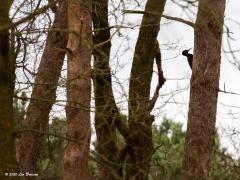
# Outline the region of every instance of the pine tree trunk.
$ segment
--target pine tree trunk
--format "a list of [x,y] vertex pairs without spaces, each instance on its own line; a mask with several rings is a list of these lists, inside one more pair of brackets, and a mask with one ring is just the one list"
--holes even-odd
[[137,42],[135,49],[134,59],[132,65],[130,81],[129,92],[129,101],[128,105],[129,109],[129,132],[131,133],[128,142],[130,158],[129,162],[131,166],[127,173],[127,179],[134,180],[147,180],[150,166],[150,161],[153,153],[152,132],[152,124],[153,118],[150,114],[149,107],[150,91],[153,68],[154,52],[155,47],[156,43],[156,39],[158,34],[160,25],[160,21],[164,8],[166,0],[148,0],[145,9],[145,13],[143,17]]
[[9,42],[9,31],[8,27],[10,23],[9,16],[9,12],[11,5],[12,1],[8,0],[0,2],[0,176],[3,176],[4,171],[9,173],[16,172],[17,168],[15,150],[15,142],[13,134],[14,130],[13,107],[13,103],[14,83],[15,75],[14,60],[11,54]]
[[[93,13],[94,37],[94,43],[97,47],[94,51],[94,81],[95,103],[95,126],[97,138],[97,148],[99,163],[100,174],[98,178],[102,180],[108,180],[121,179],[121,165],[118,160],[118,155],[119,151],[117,145],[116,132],[116,128],[115,124],[117,119],[119,116],[119,112],[117,108],[113,94],[112,87],[112,82],[110,69],[109,65],[110,51],[111,49],[110,30],[108,22],[108,0],[99,0],[101,1],[96,1],[93,5],[94,12]],[[104,42],[106,42],[99,47],[97,45]]]
[[212,150],[214,143],[214,136],[216,117],[217,104],[220,70],[220,69],[222,34],[225,5],[225,0],[200,0],[199,3],[197,18],[194,31],[195,39],[194,55],[193,60],[193,68],[190,91],[190,98],[187,133],[181,178],[182,180],[203,179],[208,179],[209,165],[212,154]]
[[48,127],[49,114],[53,104],[54,104],[56,97],[56,90],[61,72],[62,67],[65,55],[65,50],[67,43],[68,35],[65,31],[67,30],[67,0],[60,0],[53,24],[48,34],[44,50],[33,89],[29,106],[26,114],[26,118],[23,122],[23,128],[25,131],[21,134],[20,139],[17,146],[20,166],[22,172],[36,173],[36,169],[37,161],[39,157],[43,139],[43,134]]
[[75,0],[68,0],[68,20],[70,33],[67,48],[68,48],[67,79],[67,104],[66,108],[67,126],[67,136],[69,139],[64,155],[64,180],[85,180],[89,179],[88,165],[89,155],[90,137],[91,135],[90,118],[91,84],[91,64],[92,44],[92,21],[91,8],[92,4],[91,1]]

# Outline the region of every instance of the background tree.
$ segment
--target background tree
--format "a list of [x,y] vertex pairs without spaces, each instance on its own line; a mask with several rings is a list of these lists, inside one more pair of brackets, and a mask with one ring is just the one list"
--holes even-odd
[[63,162],[64,150],[66,146],[66,138],[64,138],[66,133],[66,119],[54,118],[49,126],[44,138],[41,156],[38,162],[38,168],[39,176],[44,179],[62,179],[63,177]]

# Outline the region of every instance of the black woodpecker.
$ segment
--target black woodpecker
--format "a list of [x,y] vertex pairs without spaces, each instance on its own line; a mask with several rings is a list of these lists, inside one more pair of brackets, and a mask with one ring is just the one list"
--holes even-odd
[[191,48],[190,49],[182,51],[182,55],[187,57],[188,63],[191,69],[192,69],[193,55],[189,53],[189,52]]

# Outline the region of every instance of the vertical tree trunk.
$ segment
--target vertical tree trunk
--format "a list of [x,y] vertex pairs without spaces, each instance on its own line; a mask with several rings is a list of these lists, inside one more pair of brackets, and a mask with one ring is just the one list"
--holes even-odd
[[195,42],[193,64],[193,71],[191,80],[190,95],[190,99],[188,119],[187,135],[186,140],[184,157],[181,178],[182,180],[203,179],[208,179],[209,165],[212,153],[212,150],[214,142],[214,136],[216,117],[217,102],[220,71],[221,49],[222,32],[225,6],[225,0],[200,0],[199,5],[197,18],[195,26]]
[[65,150],[64,159],[64,180],[78,180],[82,179],[85,180],[89,179],[88,164],[89,150],[91,130],[90,123],[90,111],[91,89],[91,69],[92,39],[92,21],[91,8],[92,4],[91,1],[75,0],[68,0],[68,18],[70,33],[67,48],[68,48],[67,81],[67,104],[66,108],[67,124],[67,136],[72,140],[69,141]]
[[[53,24],[49,32],[47,37],[46,44],[38,71],[33,90],[30,103],[27,111],[26,118],[23,123],[23,128],[27,130],[21,134],[18,144],[18,151],[20,167],[22,172],[36,172],[36,167],[37,161],[39,157],[43,138],[43,134],[40,132],[45,132],[48,126],[49,114],[53,104],[54,104],[56,97],[56,90],[62,67],[65,55],[65,50],[67,43],[68,34],[65,32],[63,32],[67,30],[67,0],[60,0]],[[39,131],[37,133],[30,130]]]
[[128,172],[127,178],[133,180],[144,180],[148,179],[149,168],[149,164],[152,156],[153,151],[152,134],[152,124],[153,118],[150,114],[149,107],[149,102],[150,90],[152,75],[153,67],[154,51],[156,44],[156,40],[160,25],[160,21],[164,8],[166,0],[148,0],[145,9],[145,13],[143,17],[137,42],[132,66],[131,73],[129,91],[129,101],[128,105],[129,109],[129,132],[131,132],[128,142],[130,158],[130,163],[131,167]]
[[[111,45],[110,29],[108,21],[108,0],[99,0],[101,1],[96,1],[93,5],[94,12],[93,13],[94,37],[94,44],[97,46],[94,50],[94,81],[95,103],[95,126],[97,138],[97,148],[99,163],[100,172],[99,179],[106,180],[122,179],[122,175],[121,172],[122,168],[122,164],[118,160],[118,155],[119,151],[117,146],[116,131],[116,122],[120,115],[114,99],[112,88],[112,82],[110,69],[109,65]],[[105,42],[105,43],[99,47],[98,44],[102,43]]]
[[0,175],[1,177],[3,172],[16,172],[17,166],[16,162],[15,147],[15,143],[13,133],[14,129],[13,110],[13,98],[14,88],[15,70],[14,66],[15,66],[10,50],[9,39],[9,30],[8,28],[10,23],[9,16],[9,12],[12,2],[11,0],[5,0],[0,3]]

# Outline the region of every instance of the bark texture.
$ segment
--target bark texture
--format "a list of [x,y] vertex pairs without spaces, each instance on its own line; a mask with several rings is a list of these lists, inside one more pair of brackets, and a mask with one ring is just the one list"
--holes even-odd
[[49,32],[47,37],[46,44],[39,67],[29,106],[27,110],[26,118],[23,122],[23,128],[25,131],[21,134],[20,139],[18,143],[18,152],[20,167],[22,172],[29,172],[31,173],[36,172],[37,161],[39,157],[43,138],[43,134],[48,127],[49,114],[53,104],[54,104],[56,97],[56,90],[62,67],[65,55],[65,50],[67,43],[68,33],[66,33],[67,25],[67,0],[60,0],[53,24]]
[[187,133],[182,171],[181,180],[203,179],[208,179],[209,165],[212,153],[212,150],[214,142],[214,133],[215,129],[216,115],[218,92],[220,72],[221,48],[222,34],[225,5],[225,0],[199,0],[199,7],[194,32],[195,37],[194,42],[195,42],[193,62],[193,68],[191,80],[189,109]]
[[72,140],[68,142],[64,155],[64,180],[85,180],[89,179],[88,164],[89,150],[91,130],[90,123],[90,111],[91,89],[91,69],[92,39],[92,21],[91,8],[92,4],[91,1],[77,0],[68,0],[68,22],[70,33],[67,48],[68,48],[67,79],[67,104],[66,108],[67,126],[67,137]]
[[17,166],[16,162],[15,149],[15,143],[13,133],[14,129],[13,110],[13,101],[14,85],[15,73],[14,69],[15,64],[11,54],[9,40],[9,29],[8,29],[10,21],[9,18],[9,12],[12,2],[11,0],[5,0],[0,3],[0,179],[3,174],[1,173],[8,172],[16,172]]
[[153,151],[152,134],[152,122],[154,119],[154,117],[150,115],[151,108],[150,107],[150,91],[153,68],[153,62],[155,55],[154,50],[156,46],[156,40],[159,30],[160,25],[160,21],[164,8],[166,0],[148,0],[145,9],[145,11],[141,25],[139,34],[136,46],[131,72],[129,91],[129,132],[132,132],[128,138],[128,145],[130,158],[129,162],[130,164],[130,168],[127,173],[127,179],[136,180],[143,180],[148,179],[149,168],[149,164],[152,156]]
[[[119,112],[114,99],[112,88],[112,82],[110,69],[109,64],[110,52],[111,48],[110,29],[108,21],[108,0],[100,0],[94,2],[93,7],[94,43],[95,44],[94,55],[94,75],[95,109],[96,107],[95,116],[95,126],[97,138],[97,146],[98,158],[100,162],[99,165],[100,172],[99,179],[103,180],[107,180],[122,179],[121,169],[122,171],[122,164],[119,162],[118,157],[119,151],[117,146],[116,137],[116,121],[120,118]],[[104,43],[103,44],[99,46],[100,43]]]

